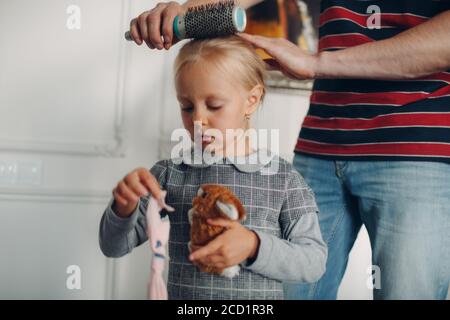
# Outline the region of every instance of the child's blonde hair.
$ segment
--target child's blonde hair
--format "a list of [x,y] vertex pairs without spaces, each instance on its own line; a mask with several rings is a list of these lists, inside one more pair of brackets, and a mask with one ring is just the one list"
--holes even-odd
[[213,64],[221,71],[236,77],[247,90],[251,90],[255,85],[261,85],[263,90],[261,98],[261,103],[265,95],[265,81],[266,73],[265,64],[250,44],[237,36],[232,36],[209,39],[202,39],[192,40],[185,44],[180,50],[174,64],[174,75],[176,80],[182,69],[187,65],[198,63],[206,63]]

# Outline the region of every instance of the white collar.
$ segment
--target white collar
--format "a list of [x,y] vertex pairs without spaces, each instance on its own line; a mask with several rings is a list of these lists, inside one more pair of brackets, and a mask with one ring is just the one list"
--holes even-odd
[[202,161],[201,163],[193,161],[193,148],[191,148],[190,152],[191,158],[190,156],[191,161],[185,161],[189,159],[186,159],[180,156],[180,157],[173,159],[173,162],[177,164],[183,163],[188,166],[196,168],[205,168],[210,166],[213,164],[231,164],[236,167],[239,171],[247,173],[251,173],[260,171],[264,167],[271,162],[275,155],[274,153],[267,149],[260,149],[248,155],[244,156],[240,156],[230,157],[232,156],[211,158],[211,160],[207,162]]

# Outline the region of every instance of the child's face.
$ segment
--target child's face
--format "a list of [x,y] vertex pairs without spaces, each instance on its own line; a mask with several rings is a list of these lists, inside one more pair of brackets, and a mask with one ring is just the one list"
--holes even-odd
[[[257,86],[251,90],[247,90],[238,82],[232,77],[219,71],[214,67],[209,67],[204,64],[191,64],[184,67],[180,72],[176,80],[177,97],[180,104],[182,118],[184,126],[190,133],[192,138],[194,138],[194,122],[201,124],[202,144],[203,149],[209,144],[218,152],[223,151],[226,145],[232,141],[226,141],[226,129],[237,129],[246,130],[248,122],[245,118],[245,114],[252,114],[259,104],[262,92],[262,86]],[[222,135],[214,135],[214,130],[209,130],[210,135],[204,134],[207,129],[216,129],[220,131]],[[239,142],[234,141],[238,146]]]

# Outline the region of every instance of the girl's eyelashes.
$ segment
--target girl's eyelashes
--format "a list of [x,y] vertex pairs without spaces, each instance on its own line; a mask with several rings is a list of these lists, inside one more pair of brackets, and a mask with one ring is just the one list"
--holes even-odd
[[[194,108],[191,106],[186,106],[180,105],[181,108],[183,112],[192,112]],[[207,105],[207,108],[213,111],[215,111],[223,107],[221,106],[223,105]]]
[[206,101],[205,103],[209,110],[210,109],[221,109],[219,108],[223,107],[224,103],[223,102],[218,100],[219,101],[215,101],[213,100],[211,101]]
[[191,112],[193,111],[193,107],[191,106],[186,106],[180,105],[181,108],[183,112]]
[[212,110],[217,110],[221,108],[223,106],[219,105],[208,105],[207,107]]

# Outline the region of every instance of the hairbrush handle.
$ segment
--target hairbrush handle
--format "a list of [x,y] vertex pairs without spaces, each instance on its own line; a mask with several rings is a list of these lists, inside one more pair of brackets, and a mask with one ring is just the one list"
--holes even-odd
[[[226,13],[226,10],[223,10],[223,18],[230,21],[233,27],[228,29],[227,31],[219,30],[224,21],[221,19],[214,20],[208,35],[223,36],[227,34],[229,35],[238,32],[244,32],[247,22],[245,10],[240,7],[236,6],[232,7],[231,16]],[[202,38],[206,36],[203,34],[199,34],[194,31],[187,32],[188,24],[190,25],[204,22],[204,18],[200,15],[208,11],[200,9],[197,14],[194,12],[189,13],[188,15],[176,16],[173,22],[173,30],[176,37],[180,40],[187,38]],[[130,30],[125,33],[125,39],[129,41],[133,41]],[[218,29],[216,34],[214,29]]]

